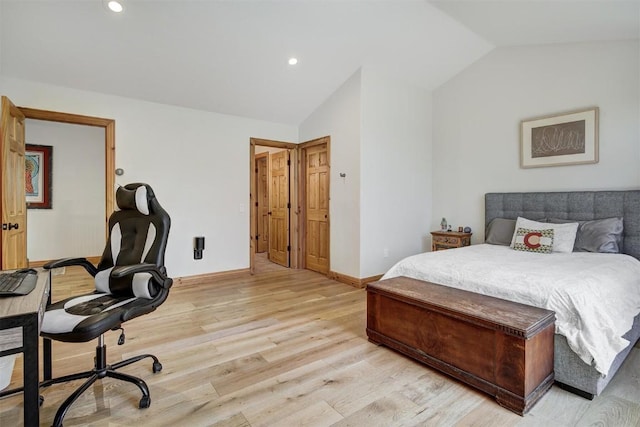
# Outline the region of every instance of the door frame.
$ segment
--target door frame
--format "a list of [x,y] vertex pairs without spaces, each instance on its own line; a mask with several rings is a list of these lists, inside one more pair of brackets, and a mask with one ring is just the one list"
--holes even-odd
[[299,157],[298,144],[287,142],[250,137],[250,165],[249,169],[250,177],[250,210],[250,273],[254,275],[255,269],[255,256],[257,248],[256,239],[256,230],[257,206],[256,194],[257,182],[255,170],[255,147],[258,146],[286,149],[290,150],[290,160],[289,181],[290,199],[291,209],[289,210],[290,222],[290,235],[289,237],[291,249],[289,254],[290,258],[290,268],[299,268],[300,253],[299,244],[299,207],[297,187],[299,168],[294,166],[299,164]]
[[[298,167],[300,180],[297,186],[298,200],[301,201],[299,208],[299,216],[300,220],[299,227],[299,238],[298,247],[300,251],[300,268],[306,268],[306,166],[305,161],[299,161]],[[330,175],[331,168],[330,136],[325,136],[298,144],[299,155],[299,159],[306,159],[306,149],[312,147],[319,145],[326,144],[329,170]],[[327,224],[327,252],[328,268],[327,275],[331,272],[330,229],[331,225],[330,216],[330,204],[331,196],[330,187],[331,179],[329,179],[327,191],[329,200]]]
[[[306,244],[306,228],[305,223],[306,219],[304,206],[306,186],[305,168],[302,161],[306,148],[326,143],[330,171],[331,165],[330,135],[295,144],[294,143],[250,137],[250,205],[250,273],[255,274],[255,256],[257,248],[255,237],[256,235],[257,201],[255,196],[257,184],[255,169],[255,146],[261,146],[286,149],[290,149],[290,160],[291,164],[289,181],[291,210],[290,208],[290,268],[299,269],[306,268],[305,254]],[[327,274],[331,274],[330,251],[330,240],[328,242],[328,259],[329,265]],[[328,227],[329,239],[330,239],[330,215],[329,216]],[[331,199],[330,188],[328,188],[329,194],[329,204]]]
[[111,214],[114,210],[115,186],[115,120],[103,118],[38,109],[26,107],[17,107],[27,119],[31,119],[71,124],[93,126],[103,128],[105,135],[104,145],[105,155],[105,215],[104,219],[105,231],[105,235],[108,239],[108,221]]

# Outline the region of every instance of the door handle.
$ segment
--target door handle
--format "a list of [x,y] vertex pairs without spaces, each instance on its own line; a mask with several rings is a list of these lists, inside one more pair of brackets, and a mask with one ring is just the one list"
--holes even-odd
[[2,226],[2,230],[9,231],[13,229],[19,229],[19,224],[17,223],[3,223]]

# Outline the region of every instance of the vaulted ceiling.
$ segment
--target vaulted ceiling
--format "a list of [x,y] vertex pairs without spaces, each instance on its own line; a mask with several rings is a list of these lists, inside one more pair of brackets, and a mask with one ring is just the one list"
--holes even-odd
[[[432,90],[497,46],[602,40],[639,39],[640,0],[626,1],[611,0],[591,1],[561,0],[548,2],[519,0],[483,1],[365,0],[361,1],[267,0],[229,1],[199,0],[122,0],[125,10],[120,15],[108,11],[102,0],[0,0],[0,75],[191,108],[297,125],[361,66],[370,67],[392,78]],[[287,62],[291,56],[299,59],[298,65],[290,66]]]

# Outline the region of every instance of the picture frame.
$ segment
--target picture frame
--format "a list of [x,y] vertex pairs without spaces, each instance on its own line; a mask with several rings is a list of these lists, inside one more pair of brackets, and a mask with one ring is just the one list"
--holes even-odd
[[52,209],[52,164],[53,146],[25,144],[25,192],[27,209]]
[[598,135],[599,107],[590,107],[590,108],[523,120],[521,121],[520,168],[529,168],[597,163],[599,159]]

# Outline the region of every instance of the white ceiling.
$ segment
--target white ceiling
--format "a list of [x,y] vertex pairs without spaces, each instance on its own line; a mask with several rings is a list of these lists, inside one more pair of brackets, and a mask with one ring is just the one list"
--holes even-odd
[[[101,0],[0,0],[0,73],[7,76],[162,103],[295,125],[303,120],[361,66],[369,67],[397,79],[432,90],[498,45],[638,38],[640,14],[638,1],[603,0],[596,2],[573,0],[548,2],[516,0],[502,1],[348,0],[255,0],[239,1],[189,0],[123,0],[126,12],[117,15],[107,11]],[[286,63],[289,56],[296,56],[300,63],[293,68]]]
[[436,6],[485,39],[497,46],[530,45],[541,44],[640,39],[640,0],[511,0],[431,0],[430,3]]

